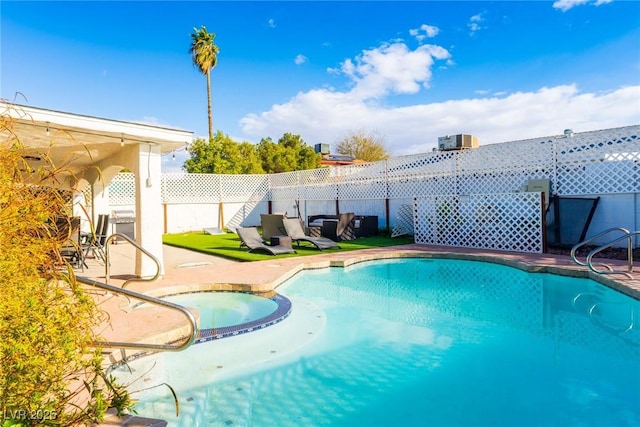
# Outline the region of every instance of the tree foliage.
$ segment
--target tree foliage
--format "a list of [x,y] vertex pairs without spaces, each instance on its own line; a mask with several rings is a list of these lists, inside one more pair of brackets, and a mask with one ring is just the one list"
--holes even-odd
[[262,165],[262,169],[267,173],[277,173],[318,168],[320,165],[321,158],[320,154],[314,152],[313,148],[307,146],[300,136],[289,133],[285,133],[275,144],[270,138],[263,138],[257,148],[259,157]]
[[208,123],[209,139],[213,138],[213,119],[211,93],[211,82],[210,75],[211,71],[217,64],[217,56],[219,53],[219,47],[214,43],[216,34],[208,32],[204,24],[200,29],[194,28],[194,32],[191,35],[192,41],[189,52],[191,54],[193,63],[206,78],[207,88]]
[[312,148],[306,145],[300,136],[286,133],[275,143],[269,138],[262,139],[257,146],[247,142],[237,143],[228,136],[218,131],[212,139],[208,142],[201,138],[196,139],[187,149],[191,157],[184,162],[184,169],[189,173],[243,174],[255,174],[284,172],[317,168],[320,164],[320,155],[314,152]]
[[244,142],[239,144],[234,141],[228,136],[218,131],[212,139],[208,142],[201,138],[196,139],[188,148],[188,152],[191,156],[184,162],[184,169],[190,173],[240,174],[257,174],[264,173],[257,155],[254,145]]
[[0,119],[0,132],[3,136],[0,145],[0,411],[4,418],[3,425],[42,425],[65,426],[88,423],[101,420],[108,406],[115,406],[119,410],[131,408],[128,393],[104,373],[102,352],[91,344],[97,340],[92,329],[105,318],[91,296],[86,293],[76,280],[72,268],[61,269],[60,249],[70,229],[69,224],[59,218],[65,218],[69,210],[69,193],[38,184],[38,178],[45,179],[55,169],[42,153],[41,158],[46,165],[38,170],[33,170],[22,156],[22,148],[14,133],[11,119],[4,115]]
[[341,140],[338,143],[336,150],[339,154],[352,156],[356,159],[372,162],[387,159],[389,155],[386,150],[385,145],[384,136],[375,131],[368,131],[361,129],[352,132]]

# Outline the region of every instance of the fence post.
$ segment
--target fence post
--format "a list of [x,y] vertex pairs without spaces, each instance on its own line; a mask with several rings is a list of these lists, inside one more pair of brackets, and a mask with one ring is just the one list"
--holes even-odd
[[391,233],[390,220],[390,212],[389,189],[389,185],[388,164],[388,160],[385,160],[385,184],[386,188],[385,189],[385,213],[386,229],[389,234]]
[[[546,238],[547,230],[546,214],[545,199],[545,193],[541,191],[541,199],[542,233],[542,252],[546,254],[548,250],[547,245],[547,236]],[[549,199],[551,202],[551,197]],[[557,206],[557,203],[554,204]]]

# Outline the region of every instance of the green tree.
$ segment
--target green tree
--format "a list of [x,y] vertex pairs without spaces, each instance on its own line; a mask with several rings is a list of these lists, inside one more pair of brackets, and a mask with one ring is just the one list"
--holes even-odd
[[319,153],[315,153],[312,147],[307,146],[300,136],[289,133],[285,133],[278,141],[278,143],[274,143],[271,138],[263,138],[257,148],[259,157],[262,165],[262,169],[267,173],[278,173],[291,171],[312,169],[320,167],[321,157]]
[[15,136],[11,119],[4,115],[0,119],[0,134],[4,135],[0,144],[0,410],[3,425],[42,425],[57,426],[88,425],[101,420],[107,408],[113,406],[120,410],[132,408],[129,396],[125,389],[105,374],[102,352],[92,344],[98,340],[94,332],[96,326],[107,318],[93,299],[78,283],[71,268],[63,263],[60,251],[63,243],[69,235],[70,225],[66,219],[70,209],[70,193],[46,186],[43,182],[64,170],[64,165],[52,165],[45,152],[38,155],[45,164],[37,170],[32,169],[23,158],[23,148]]
[[258,156],[257,148],[255,145],[248,142],[242,142],[239,146],[240,155],[244,161],[240,164],[242,165],[241,169],[239,173],[244,174],[261,174],[265,173],[262,167],[260,160]]
[[260,164],[257,154],[255,146],[247,142],[239,144],[219,130],[209,142],[201,138],[196,139],[187,149],[191,157],[184,162],[184,169],[190,173],[242,174],[264,173]]
[[215,33],[209,33],[204,25],[200,29],[194,28],[194,32],[191,34],[192,42],[189,51],[192,57],[193,64],[205,75],[207,84],[208,121],[209,139],[213,139],[213,120],[211,94],[211,82],[210,75],[211,71],[217,64],[217,56],[219,53],[219,48],[214,42],[216,35]]
[[306,145],[300,136],[286,133],[275,143],[269,138],[263,138],[257,146],[247,142],[237,143],[219,130],[209,142],[201,138],[196,139],[188,148],[189,157],[183,165],[185,170],[190,173],[241,174],[251,174],[274,173],[311,169],[320,167],[321,156],[310,147]]
[[366,131],[361,129],[352,132],[341,140],[339,141],[336,149],[339,154],[352,156],[356,159],[372,162],[387,159],[389,155],[386,150],[385,145],[384,136],[374,131]]

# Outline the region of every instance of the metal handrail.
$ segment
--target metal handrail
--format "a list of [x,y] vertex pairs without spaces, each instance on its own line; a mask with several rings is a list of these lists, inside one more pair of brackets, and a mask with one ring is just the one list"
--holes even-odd
[[604,231],[588,239],[573,246],[571,250],[570,255],[572,259],[576,264],[584,266],[588,266],[588,262],[582,262],[577,259],[576,254],[577,249],[603,236],[615,231],[619,231],[623,233],[625,238],[629,233],[628,229],[618,227],[616,228],[611,228]]
[[123,289],[131,282],[137,281],[138,282],[151,282],[156,280],[160,276],[161,268],[160,261],[152,254],[139,245],[132,239],[126,235],[121,233],[112,233],[106,240],[104,245],[105,247],[105,279],[107,284],[109,284],[110,278],[109,246],[110,241],[118,237],[122,238],[131,244],[154,261],[157,268],[155,275],[150,278],[132,278],[125,281],[121,286]]
[[[633,271],[633,254],[632,237],[636,235],[640,235],[640,231],[635,231],[633,232],[627,232],[627,234],[616,239],[589,252],[586,259],[588,267],[593,271],[597,273],[604,274],[626,274]],[[594,268],[592,261],[593,256],[599,252],[603,250],[613,246],[617,243],[626,239],[627,241],[627,263],[628,263],[626,271],[620,270],[600,271]]]
[[84,284],[100,288],[116,294],[120,294],[154,304],[178,311],[185,315],[189,321],[191,330],[189,337],[186,341],[178,345],[172,344],[153,344],[128,342],[110,341],[96,341],[92,344],[100,346],[158,351],[181,351],[187,348],[193,344],[197,337],[197,323],[193,313],[183,306],[146,295],[100,282],[86,277],[76,276],[77,280]]

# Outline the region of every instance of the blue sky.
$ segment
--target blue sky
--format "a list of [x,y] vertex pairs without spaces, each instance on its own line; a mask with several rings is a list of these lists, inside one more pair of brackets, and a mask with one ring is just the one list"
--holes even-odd
[[[287,132],[301,135],[307,144],[328,143],[334,148],[340,139],[359,129],[374,132],[383,137],[388,151],[394,156],[432,151],[438,136],[461,133],[476,134],[481,145],[558,134],[568,127],[577,132],[640,124],[640,2],[619,0],[383,2],[202,1],[190,2],[150,1],[129,2],[0,1],[0,98],[38,107],[112,119],[147,123],[193,131],[197,137],[207,135],[206,81],[193,65],[188,51],[194,27],[207,26],[220,49],[217,66],[212,72],[214,127],[238,141],[257,142],[266,136],[276,140]],[[163,171],[179,170],[185,153],[179,153],[177,163],[165,159]]]

